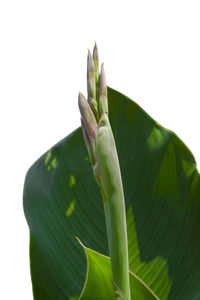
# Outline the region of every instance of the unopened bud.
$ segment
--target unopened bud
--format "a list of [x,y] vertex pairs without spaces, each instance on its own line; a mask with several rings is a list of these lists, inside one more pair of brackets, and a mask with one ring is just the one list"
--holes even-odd
[[90,98],[95,100],[96,89],[95,78],[95,71],[93,59],[91,54],[90,50],[88,50],[87,67],[87,83],[88,97],[88,101]]
[[100,117],[102,113],[108,113],[108,107],[107,90],[106,78],[105,76],[104,65],[102,64],[101,68],[100,79],[99,96],[99,105]]
[[86,147],[88,152],[89,158],[91,162],[92,166],[96,164],[95,163],[93,149],[92,145],[91,145],[89,137],[88,137],[84,122],[82,118],[81,117],[81,122],[83,135]]
[[94,67],[95,75],[96,87],[99,80],[99,61],[98,50],[96,42],[95,43],[93,51],[93,55]]
[[82,93],[79,93],[78,100],[79,108],[82,118],[84,122],[86,131],[89,138],[93,138],[95,141],[97,128],[97,123],[95,117],[89,104]]

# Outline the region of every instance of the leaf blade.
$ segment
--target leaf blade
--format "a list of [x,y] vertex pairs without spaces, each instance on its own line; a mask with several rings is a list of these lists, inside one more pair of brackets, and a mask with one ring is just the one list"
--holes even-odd
[[[200,291],[200,261],[199,257],[200,249],[199,233],[200,223],[200,179],[192,154],[174,133],[165,129],[159,125],[136,104],[125,96],[109,88],[109,103],[110,119],[118,151],[123,182],[127,209],[131,207],[137,235],[139,253],[135,256],[131,254],[131,270],[145,282],[162,300],[169,299],[195,299]],[[29,170],[26,178],[24,190],[24,208],[31,234],[31,264],[33,288],[36,300],[44,299],[42,295],[51,300],[55,299],[62,300],[80,296],[86,272],[86,264],[84,254],[80,246],[76,242],[73,236],[79,236],[85,245],[104,254],[108,254],[107,240],[102,202],[101,197],[93,177],[80,129],[78,129],[69,136],[50,149],[51,156],[46,153]],[[173,281],[169,292],[169,286],[157,285],[157,279],[151,280],[146,265],[160,256],[166,262],[168,278]],[[70,216],[66,216],[66,211],[73,199],[77,200]],[[155,262],[154,274],[159,273],[160,265],[159,260]],[[73,173],[76,179],[74,185],[70,187],[70,177]],[[132,239],[130,232],[129,237],[129,244]]]
[[[103,300],[101,299],[108,300],[116,300],[114,285],[112,281],[112,275],[110,258],[99,253],[91,249],[86,247],[81,243],[79,239],[78,240],[79,242],[84,249],[87,261],[87,273],[84,286],[81,295],[79,299],[82,300]],[[144,299],[153,300],[160,300],[143,281],[139,278],[134,273],[130,271],[129,273],[131,286],[131,297],[133,300],[135,299],[146,300]],[[124,297],[119,295],[120,299]]]

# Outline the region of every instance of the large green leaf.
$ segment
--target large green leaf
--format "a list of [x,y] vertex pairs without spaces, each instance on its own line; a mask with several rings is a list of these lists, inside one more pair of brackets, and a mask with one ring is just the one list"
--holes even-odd
[[[129,245],[130,269],[146,283],[162,300],[169,299],[200,299],[200,241],[199,237],[200,225],[200,179],[192,154],[176,135],[160,126],[136,104],[128,98],[109,88],[109,107],[111,124],[115,138],[120,162],[126,202]],[[31,235],[30,245],[31,273],[35,300],[54,299],[63,300],[79,297],[84,284],[86,273],[86,261],[83,250],[73,236],[78,236],[84,245],[103,254],[108,255],[107,239],[102,201],[98,187],[94,179],[82,136],[81,130],[78,129],[53,147],[38,160],[29,170],[26,177],[24,189],[24,208]]]

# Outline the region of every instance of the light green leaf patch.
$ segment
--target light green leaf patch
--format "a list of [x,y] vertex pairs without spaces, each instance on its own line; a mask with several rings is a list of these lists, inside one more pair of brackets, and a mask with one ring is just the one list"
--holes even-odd
[[58,160],[57,156],[53,156],[51,152],[51,150],[49,150],[45,158],[44,162],[47,170],[49,171],[56,168],[57,166]]
[[[141,279],[144,285],[145,285],[144,281],[148,283],[147,289],[150,287],[155,294],[162,299],[167,299],[172,284],[172,280],[170,280],[168,273],[167,262],[163,258],[159,256],[149,262],[145,262],[141,261],[140,252],[138,245],[138,242],[136,229],[133,212],[131,207],[129,207],[127,213],[127,225],[128,235],[129,257],[129,266],[130,270],[135,272],[131,274],[135,277],[137,276],[138,280],[132,281],[131,288],[136,291],[139,289],[138,283]],[[141,292],[147,291],[144,288]],[[135,299],[143,299],[143,298],[138,298]],[[144,298],[145,300],[150,298]],[[145,293],[144,296],[145,297]]]
[[69,180],[69,188],[71,188],[75,186],[76,184],[76,179],[74,175],[72,174],[71,173]]
[[114,287],[112,283],[112,276],[110,258],[97,252],[86,247],[78,240],[85,252],[86,257],[87,261],[87,270],[85,282],[81,295],[79,299],[82,300],[103,300],[101,299],[108,300],[115,300],[114,291]]
[[147,145],[151,151],[159,150],[165,143],[169,136],[169,131],[156,124],[158,126],[153,128],[147,140]]
[[70,217],[74,211],[76,202],[76,199],[73,199],[71,203],[69,204],[68,208],[67,208],[65,213],[67,217]]
[[142,279],[137,276],[137,275],[130,271],[129,270],[130,277],[129,275],[130,281],[131,295],[131,299],[134,300],[158,300],[161,298],[158,298],[154,292],[144,283]]
[[[123,300],[123,296],[116,289],[115,285],[112,280],[112,276],[110,258],[84,246],[79,239],[77,239],[83,248],[84,249],[87,261],[87,270],[85,282],[81,295],[79,300],[114,300],[118,299],[119,300]],[[136,275],[130,271],[131,298],[133,300],[160,300],[147,285]]]

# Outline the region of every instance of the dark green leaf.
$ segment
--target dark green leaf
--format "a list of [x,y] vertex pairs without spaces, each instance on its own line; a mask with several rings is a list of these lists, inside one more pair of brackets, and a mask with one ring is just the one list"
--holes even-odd
[[[109,107],[111,124],[115,138],[119,157],[126,201],[129,245],[130,269],[138,276],[163,300],[168,299],[195,300],[200,297],[200,241],[199,237],[200,223],[200,179],[193,156],[187,148],[174,133],[163,128],[153,120],[135,103],[114,90],[109,89]],[[33,165],[27,173],[24,190],[24,208],[31,234],[30,250],[31,262],[31,271],[35,300],[65,300],[80,296],[86,274],[86,262],[83,250],[77,243],[74,236],[78,236],[84,245],[108,256],[108,249],[102,201],[98,187],[94,179],[82,136],[81,130],[78,129],[49,150]]]

